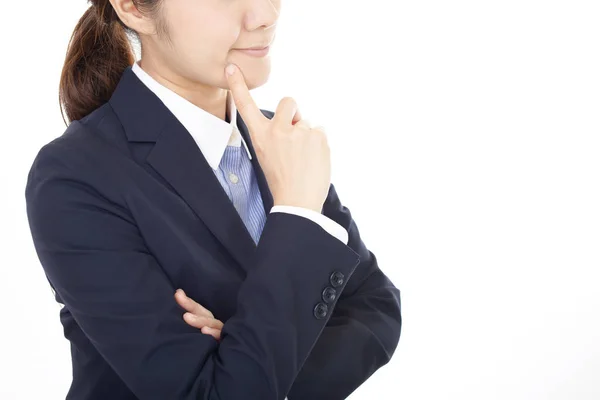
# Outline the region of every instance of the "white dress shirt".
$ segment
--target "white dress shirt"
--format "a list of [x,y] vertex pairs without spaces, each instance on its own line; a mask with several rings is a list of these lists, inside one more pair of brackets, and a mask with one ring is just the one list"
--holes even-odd
[[[250,152],[236,125],[236,118],[237,110],[231,92],[227,90],[227,112],[229,112],[229,122],[219,118],[194,104],[158,82],[142,69],[137,61],[132,65],[132,70],[141,81],[155,94],[188,131],[198,146],[213,171],[217,170],[227,145],[239,147],[243,144],[249,159],[253,159]],[[286,205],[274,205],[269,212],[285,212],[305,217],[320,225],[323,229],[337,238],[346,245],[348,241],[348,233],[345,228],[326,216],[311,209]]]

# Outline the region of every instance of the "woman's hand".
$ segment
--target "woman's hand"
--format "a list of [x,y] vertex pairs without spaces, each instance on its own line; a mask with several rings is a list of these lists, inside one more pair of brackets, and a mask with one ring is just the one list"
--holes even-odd
[[230,64],[226,69],[234,74],[225,73],[237,109],[248,129],[253,146],[273,197],[273,205],[287,205],[308,208],[320,213],[329,191],[331,173],[330,150],[327,137],[322,127],[310,127],[309,122],[300,118],[297,104],[293,98],[285,97],[280,101],[272,118],[265,116],[250,95],[243,73],[236,65]]
[[185,292],[181,289],[178,289],[175,293],[175,298],[178,304],[184,308],[187,312],[183,315],[185,322],[186,322],[193,327],[200,329],[204,334],[208,334],[220,341],[221,331],[224,324],[219,320],[214,318],[212,312],[202,306],[192,299],[186,296]]

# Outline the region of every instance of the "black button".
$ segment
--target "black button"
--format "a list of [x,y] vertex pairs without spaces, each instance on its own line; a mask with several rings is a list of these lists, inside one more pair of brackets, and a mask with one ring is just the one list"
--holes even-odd
[[325,304],[320,302],[315,306],[314,311],[314,316],[318,319],[324,319],[327,315],[328,310],[328,306]]
[[337,292],[334,288],[330,287],[326,287],[323,291],[322,293],[322,297],[326,304],[327,303],[331,303],[335,300]]
[[331,285],[335,288],[342,286],[344,282],[344,274],[338,271],[336,271],[332,273],[330,277],[330,281]]

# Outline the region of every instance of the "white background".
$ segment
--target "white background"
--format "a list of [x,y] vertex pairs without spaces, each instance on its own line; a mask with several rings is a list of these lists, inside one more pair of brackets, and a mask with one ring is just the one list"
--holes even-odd
[[[600,88],[600,4],[596,1],[505,0],[501,1],[401,1],[283,0],[270,81],[252,92],[260,107],[274,110],[282,96],[295,97],[305,118],[326,127],[332,151],[333,181],[342,201],[352,212],[366,246],[376,254],[381,267],[401,290],[403,323],[401,339],[392,361],[373,375],[349,399],[363,399],[600,399]],[[59,310],[35,253],[25,213],[24,190],[27,173],[39,148],[65,131],[58,105],[58,81],[70,33],[87,6],[83,0],[6,2],[0,27],[2,87],[0,166],[1,195],[0,342],[0,399],[64,399],[71,380],[70,350],[59,321]]]

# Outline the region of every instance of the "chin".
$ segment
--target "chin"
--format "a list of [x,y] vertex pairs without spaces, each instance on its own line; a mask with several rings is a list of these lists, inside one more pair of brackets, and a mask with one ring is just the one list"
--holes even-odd
[[[255,60],[231,61],[239,67],[243,74],[249,90],[262,86],[267,82],[270,75],[271,67],[270,60],[269,57]],[[226,78],[224,77],[226,87],[228,87]]]
[[246,82],[249,90],[259,87],[263,85],[268,81],[269,73],[267,72],[268,73],[253,75],[247,79],[246,77]]

